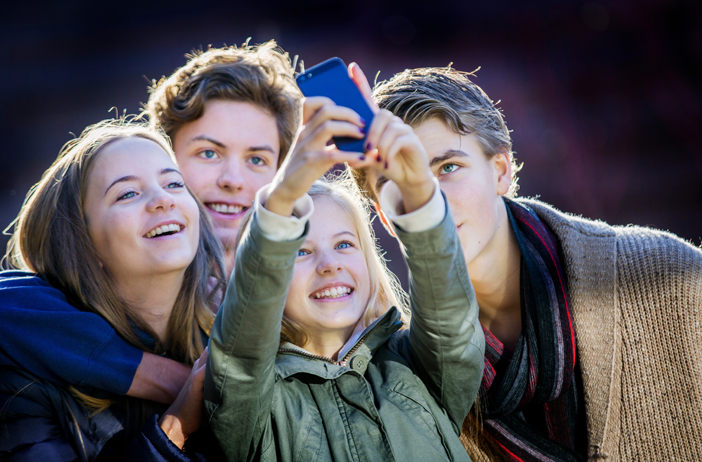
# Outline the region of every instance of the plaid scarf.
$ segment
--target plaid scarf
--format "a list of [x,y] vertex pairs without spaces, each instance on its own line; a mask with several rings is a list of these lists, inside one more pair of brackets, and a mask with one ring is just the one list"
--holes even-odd
[[484,425],[486,432],[501,448],[510,461],[579,461],[583,459],[575,452],[575,427],[578,408],[574,371],[575,363],[575,340],[571,318],[568,293],[558,253],[558,240],[550,229],[544,225],[532,209],[505,198],[508,216],[522,254],[520,271],[522,314],[522,330],[512,356],[503,358],[503,344],[484,327],[486,343],[485,368],[480,392],[483,405]]

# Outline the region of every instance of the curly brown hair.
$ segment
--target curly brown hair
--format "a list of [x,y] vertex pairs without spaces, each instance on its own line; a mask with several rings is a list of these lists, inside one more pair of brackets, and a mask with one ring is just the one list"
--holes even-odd
[[294,140],[300,121],[300,103],[302,96],[294,80],[293,69],[288,55],[272,40],[263,44],[252,46],[245,43],[240,47],[234,46],[197,51],[187,55],[188,62],[169,77],[163,77],[158,81],[153,81],[145,111],[152,124],[161,126],[171,140],[182,126],[198,119],[203,115],[207,102],[211,100],[228,100],[253,104],[276,118],[280,142],[278,168],[286,156]]

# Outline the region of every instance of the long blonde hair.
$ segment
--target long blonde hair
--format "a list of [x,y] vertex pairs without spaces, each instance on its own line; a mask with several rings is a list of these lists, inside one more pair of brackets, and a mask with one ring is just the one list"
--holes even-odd
[[[113,278],[101,265],[89,233],[83,208],[89,177],[97,157],[108,144],[124,138],[138,137],[154,141],[176,161],[169,140],[157,129],[125,119],[103,121],[86,128],[81,135],[64,146],[56,160],[38,183],[31,188],[14,225],[14,231],[8,245],[6,260],[11,267],[33,272],[64,293],[69,301],[79,309],[96,313],[106,320],[130,344],[145,351],[162,354],[167,344],[170,356],[179,361],[193,364],[204,348],[201,340],[200,328],[209,334],[214,317],[209,305],[225,288],[222,249],[202,204],[195,197],[200,213],[200,239],[194,260],[188,267],[169,321],[167,342],[159,341],[158,336],[130,305],[118,295]],[[143,330],[156,339],[155,347],[144,345],[135,332],[135,328]],[[208,281],[216,280],[214,290],[208,290]]]
[[[314,200],[323,197],[331,200],[342,208],[350,218],[356,229],[359,240],[360,247],[365,257],[371,284],[369,299],[365,309],[364,318],[364,325],[368,325],[381,316],[390,308],[394,306],[401,310],[404,319],[409,320],[409,311],[407,307],[407,295],[402,289],[396,276],[388,269],[380,249],[377,244],[372,224],[369,203],[363,197],[351,175],[350,168],[336,175],[329,175],[313,184],[308,193]],[[281,342],[287,341],[299,346],[304,346],[308,340],[308,335],[304,327],[287,317],[283,316],[281,331]]]

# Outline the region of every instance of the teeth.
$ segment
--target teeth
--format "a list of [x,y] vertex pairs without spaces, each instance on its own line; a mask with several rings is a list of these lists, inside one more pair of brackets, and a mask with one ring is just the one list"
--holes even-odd
[[170,224],[166,225],[163,225],[156,228],[146,234],[145,238],[151,238],[162,234],[166,232],[178,232],[181,230],[181,226],[177,224]]
[[241,212],[245,208],[241,206],[230,205],[221,203],[210,203],[206,205],[211,209],[217,212],[225,214],[236,214]]
[[314,294],[315,299],[324,298],[338,298],[351,293],[352,289],[348,287],[340,286],[320,291]]

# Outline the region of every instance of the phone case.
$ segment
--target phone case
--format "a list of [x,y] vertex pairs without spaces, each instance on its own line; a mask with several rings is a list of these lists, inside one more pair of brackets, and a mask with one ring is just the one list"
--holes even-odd
[[[366,126],[370,127],[374,115],[360,91],[348,75],[347,67],[340,58],[335,57],[314,66],[299,74],[296,78],[297,85],[306,97],[319,96],[324,96],[329,98],[338,105],[350,108],[359,114],[366,122]],[[366,139],[357,139],[345,137],[335,137],[333,140],[338,149],[346,151],[359,152],[364,152]]]

